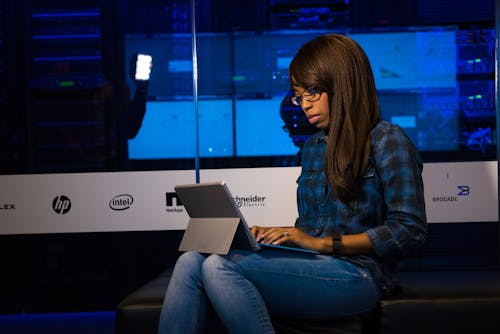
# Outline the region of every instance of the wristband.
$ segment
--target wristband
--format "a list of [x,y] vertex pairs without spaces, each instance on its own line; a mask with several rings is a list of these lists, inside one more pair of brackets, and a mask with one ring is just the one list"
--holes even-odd
[[341,251],[343,247],[342,242],[342,236],[340,235],[335,234],[333,235],[332,236],[332,243],[333,241],[332,248],[332,253],[335,254],[339,254]]

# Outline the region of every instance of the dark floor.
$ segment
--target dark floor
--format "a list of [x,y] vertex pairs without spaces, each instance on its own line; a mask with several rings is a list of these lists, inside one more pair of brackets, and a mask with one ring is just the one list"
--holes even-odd
[[71,313],[26,314],[4,315],[0,315],[0,333],[3,334],[115,334],[115,312],[109,311],[107,312],[93,312]]

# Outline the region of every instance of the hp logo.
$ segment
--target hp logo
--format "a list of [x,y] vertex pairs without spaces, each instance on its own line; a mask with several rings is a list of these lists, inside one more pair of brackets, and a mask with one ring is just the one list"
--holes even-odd
[[69,198],[63,195],[61,195],[54,198],[52,204],[53,209],[56,213],[61,214],[65,214],[69,212],[71,208],[71,202]]

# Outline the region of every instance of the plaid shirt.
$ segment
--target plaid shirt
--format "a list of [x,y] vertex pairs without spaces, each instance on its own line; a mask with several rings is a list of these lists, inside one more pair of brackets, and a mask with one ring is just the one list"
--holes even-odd
[[325,237],[334,234],[346,234],[367,233],[372,243],[375,252],[375,256],[356,256],[343,258],[368,268],[378,282],[382,292],[386,295],[393,288],[397,280],[396,261],[421,246],[426,239],[427,227],[422,176],[422,162],[415,147],[399,127],[386,121],[380,121],[371,132],[371,148],[369,165],[362,186],[362,196],[348,206],[332,196],[331,188],[327,181],[324,169],[324,157],[326,149],[326,137],[322,130],[309,138],[302,151],[302,171],[297,181],[298,185],[297,196],[299,214],[295,226],[316,237]]

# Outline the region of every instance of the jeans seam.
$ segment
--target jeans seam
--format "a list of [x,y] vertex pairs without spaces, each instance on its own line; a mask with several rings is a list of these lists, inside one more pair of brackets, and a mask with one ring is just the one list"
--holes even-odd
[[367,280],[374,281],[374,278],[368,275],[352,275],[352,277],[334,278],[336,277],[320,277],[313,275],[302,274],[268,270],[252,269],[252,271],[262,273],[271,274],[284,275],[289,276],[300,277],[314,279],[326,281],[360,281]]
[[[265,313],[261,312],[257,312],[261,309],[260,308],[257,302],[257,298],[254,296],[250,286],[247,284],[243,284],[245,291],[244,293],[249,296],[251,296],[250,300],[252,305],[252,308],[258,313],[258,317],[259,323],[264,330],[266,331],[271,330],[272,333],[274,333],[274,330],[270,321],[268,312]],[[241,268],[239,265],[236,265],[241,276],[241,277],[245,277]],[[253,285],[253,283],[249,281],[248,282],[248,283]]]
[[[194,329],[193,333],[198,333],[200,329],[199,326],[200,325],[198,317],[193,317],[192,325],[193,331]],[[197,301],[196,309],[200,309],[202,294],[201,290],[199,294],[199,295],[196,301]]]

